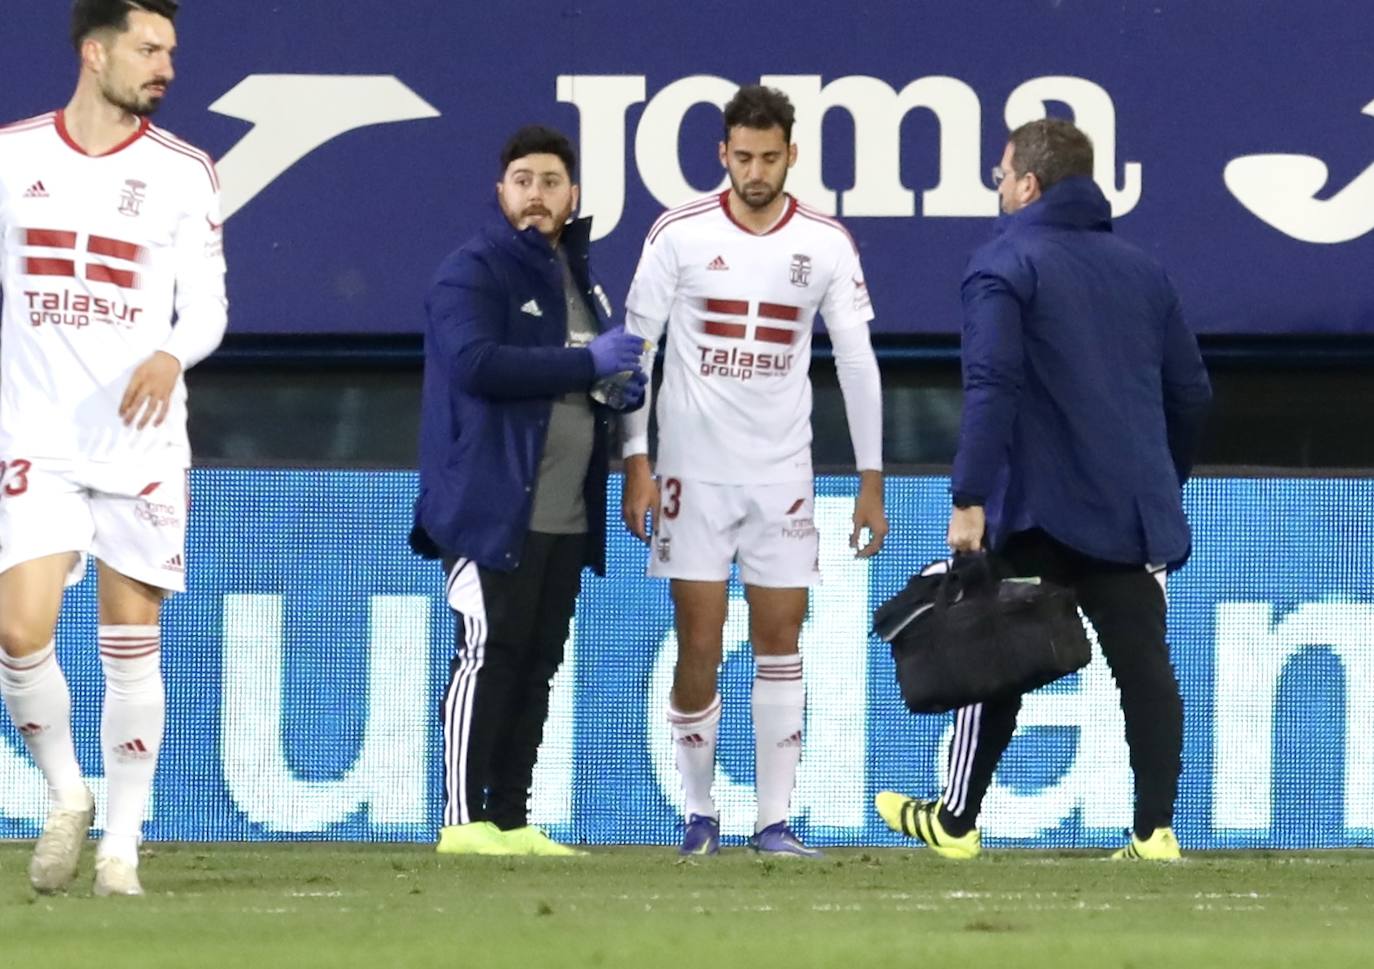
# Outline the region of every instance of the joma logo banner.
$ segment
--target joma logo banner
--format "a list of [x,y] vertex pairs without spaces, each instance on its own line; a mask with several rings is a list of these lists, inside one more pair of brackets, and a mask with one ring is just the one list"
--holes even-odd
[[[900,126],[910,112],[924,109],[936,117],[941,135],[935,149],[940,181],[921,195],[920,215],[935,218],[995,216],[996,192],[984,184],[981,139],[983,103],[969,83],[946,76],[919,77],[898,90],[880,78],[858,75],[823,83],[819,75],[763,75],[758,81],[785,90],[798,110],[794,139],[806,146],[788,186],[823,212],[854,217],[909,218],[917,214],[916,194],[901,184]],[[358,128],[439,117],[441,113],[394,76],[252,75],[210,105],[211,111],[254,123],[254,129],[219,160],[225,218],[231,216],[302,159],[331,140]],[[557,76],[556,99],[578,107],[583,154],[583,210],[597,214],[594,239],[611,234],[625,209],[626,112],[632,105],[645,104],[634,138],[637,174],[661,205],[674,206],[701,193],[685,181],[677,155],[678,131],[688,110],[701,103],[722,106],[739,86],[724,78],[702,75],[680,78],[648,99],[645,76]],[[1374,230],[1374,164],[1328,199],[1318,199],[1327,182],[1327,165],[1320,159],[1302,155],[1260,154],[1236,158],[1224,170],[1227,189],[1259,219],[1299,241],[1332,244],[1351,241]],[[1015,89],[1002,107],[1008,128],[1045,115],[1048,103],[1065,104],[1095,144],[1095,177],[1111,202],[1114,216],[1126,215],[1142,200],[1143,164],[1116,160],[1117,112],[1108,90],[1085,77],[1049,76],[1030,79]],[[855,186],[840,193],[821,183],[821,119],[834,108],[848,112],[854,124]],[[137,215],[141,185],[127,192],[120,211]],[[1362,112],[1374,116],[1373,101]]]
[[[419,333],[433,269],[489,217],[502,143],[520,125],[540,121],[569,133],[580,153],[581,214],[592,216],[598,274],[613,305],[624,298],[648,228],[665,208],[725,185],[716,150],[721,134],[720,109],[741,84],[763,82],[784,89],[795,106],[798,159],[786,187],[811,207],[842,218],[860,250],[878,334],[949,335],[960,326],[959,281],[970,252],[987,238],[998,209],[991,177],[1009,127],[1048,114],[1073,118],[1095,143],[1094,171],[1123,237],[1148,249],[1173,277],[1191,326],[1203,334],[1374,333],[1365,278],[1374,219],[1373,91],[1349,80],[1367,75],[1366,47],[1350,40],[1365,11],[1352,0],[1256,6],[1240,0],[1203,4],[1031,4],[1019,13],[1016,30],[998,31],[966,2],[878,0],[852,11],[822,0],[766,0],[757,11],[771,42],[726,26],[704,5],[634,5],[621,0],[587,0],[563,11],[555,29],[530,33],[520,6],[431,5],[422,27],[412,18],[379,19],[321,0],[253,6],[205,0],[186,8],[177,25],[184,62],[156,122],[219,158],[230,270],[231,329],[236,333]],[[28,3],[7,7],[0,56],[14,82],[0,87],[0,121],[36,116],[64,103],[73,82],[61,5]],[[108,196],[109,216],[132,225],[163,200],[153,185]],[[19,202],[62,198],[51,172],[25,171],[14,187]],[[707,253],[712,274],[728,275],[728,255]],[[1274,37],[1302,37],[1274,60]]]
[[[997,193],[983,182],[983,103],[972,85],[946,75],[916,78],[898,90],[881,78],[855,74],[823,83],[821,75],[762,75],[757,82],[785,91],[797,111],[792,140],[804,148],[788,180],[788,189],[827,215],[909,218],[917,214],[916,193],[902,185],[901,128],[906,115],[919,109],[933,113],[941,134],[930,155],[939,170],[938,184],[922,193],[920,214],[927,217],[991,217],[997,213]],[[557,99],[578,107],[583,158],[583,209],[595,213],[594,239],[612,233],[624,212],[627,117],[630,107],[644,104],[633,140],[636,168],[645,187],[665,207],[678,205],[702,193],[686,180],[678,154],[679,133],[688,112],[701,103],[723,107],[740,86],[734,81],[713,75],[695,75],[675,80],[649,98],[644,75],[602,76],[560,75],[557,79]],[[1015,89],[1002,108],[1009,128],[1046,115],[1047,103],[1065,103],[1095,144],[1095,177],[1111,201],[1114,216],[1129,213],[1141,199],[1142,165],[1126,161],[1118,181],[1116,151],[1116,109],[1108,92],[1098,84],[1082,77],[1056,76],[1030,79]],[[836,108],[853,119],[855,186],[841,193],[822,183],[823,117]]]

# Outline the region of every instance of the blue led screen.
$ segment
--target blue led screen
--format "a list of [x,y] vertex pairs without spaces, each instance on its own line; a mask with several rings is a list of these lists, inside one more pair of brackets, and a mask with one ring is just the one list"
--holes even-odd
[[[409,472],[217,470],[194,471],[188,591],[166,606],[163,643],[170,716],[146,832],[151,840],[293,839],[432,840],[440,818],[439,701],[453,638],[437,565],[414,558],[405,543],[416,480]],[[1195,558],[1169,582],[1171,644],[1186,707],[1185,767],[1176,828],[1186,847],[1329,847],[1374,844],[1374,482],[1357,479],[1212,479],[1191,482],[1185,495],[1195,531]],[[921,566],[942,555],[948,480],[937,477],[891,478],[887,498],[893,533],[875,561],[856,562],[845,544],[855,479],[823,476],[817,484],[824,584],[815,590],[802,642],[808,693],[806,741],[793,813],[802,834],[819,844],[896,844],[871,808],[872,794],[889,786],[924,795],[938,792],[951,717],[912,717],[900,703],[886,646],[867,634],[871,612]],[[663,714],[675,646],[666,586],[643,576],[644,549],[616,528],[607,578],[586,575],[566,663],[557,680],[532,803],[533,819],[559,838],[596,843],[671,843],[677,838],[679,793]],[[1018,733],[987,798],[981,826],[989,843],[1032,847],[1116,845],[1131,816],[1131,780],[1114,685],[1100,658],[1080,674],[1028,697]],[[751,672],[742,589],[732,588],[722,680],[725,700],[717,791],[726,835],[742,837],[753,823],[752,740],[747,714]],[[99,799],[103,788],[98,736],[101,682],[95,644],[95,588],[90,580],[70,591],[58,634],[59,656],[73,688],[78,752]],[[33,837],[46,808],[42,781],[7,720],[0,730],[0,837]]]

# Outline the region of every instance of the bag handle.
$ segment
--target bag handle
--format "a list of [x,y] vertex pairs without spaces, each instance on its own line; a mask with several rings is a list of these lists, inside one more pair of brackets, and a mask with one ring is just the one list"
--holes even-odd
[[999,579],[993,558],[985,549],[974,552],[959,552],[954,555],[951,571],[958,570],[962,576],[961,580],[966,590],[970,592],[995,586]]
[[955,572],[953,559],[941,576],[934,600],[933,611],[937,616],[943,616],[951,604],[951,599],[961,585],[961,581]]
[[995,583],[995,578],[990,561],[985,553],[964,553],[960,552],[953,555],[946,570],[942,575],[935,597],[934,608],[937,613],[945,613],[951,604],[951,600],[958,591],[971,592]]
[[935,598],[932,619],[938,628],[943,628],[954,596],[957,592],[972,594],[995,588],[999,580],[993,560],[985,550],[971,553],[961,552],[955,553],[946,572],[942,576]]

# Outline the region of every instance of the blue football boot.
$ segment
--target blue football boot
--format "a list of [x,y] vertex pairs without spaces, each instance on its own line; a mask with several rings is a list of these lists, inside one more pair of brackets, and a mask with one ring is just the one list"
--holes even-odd
[[823,853],[819,850],[807,847],[790,828],[785,820],[766,827],[750,838],[749,845],[758,854],[791,856],[814,859],[823,857]]
[[683,856],[715,855],[719,853],[720,830],[719,819],[693,813],[688,819],[681,847],[678,852]]

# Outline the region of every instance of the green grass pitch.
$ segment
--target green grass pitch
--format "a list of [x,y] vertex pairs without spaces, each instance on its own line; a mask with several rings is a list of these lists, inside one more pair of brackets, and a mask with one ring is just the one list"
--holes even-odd
[[1176,865],[1113,863],[1082,852],[995,851],[972,863],[948,863],[920,849],[837,849],[821,861],[760,861],[741,848],[712,859],[681,862],[669,848],[600,848],[579,859],[440,858],[428,846],[331,844],[152,844],[140,868],[148,895],[140,899],[97,899],[90,895],[91,847],[71,895],[39,898],[27,886],[28,843],[0,843],[0,963],[20,969],[202,967],[419,967],[552,969],[566,966],[645,967],[966,967],[970,969],[1247,967],[1374,967],[1374,852],[1195,853]]

